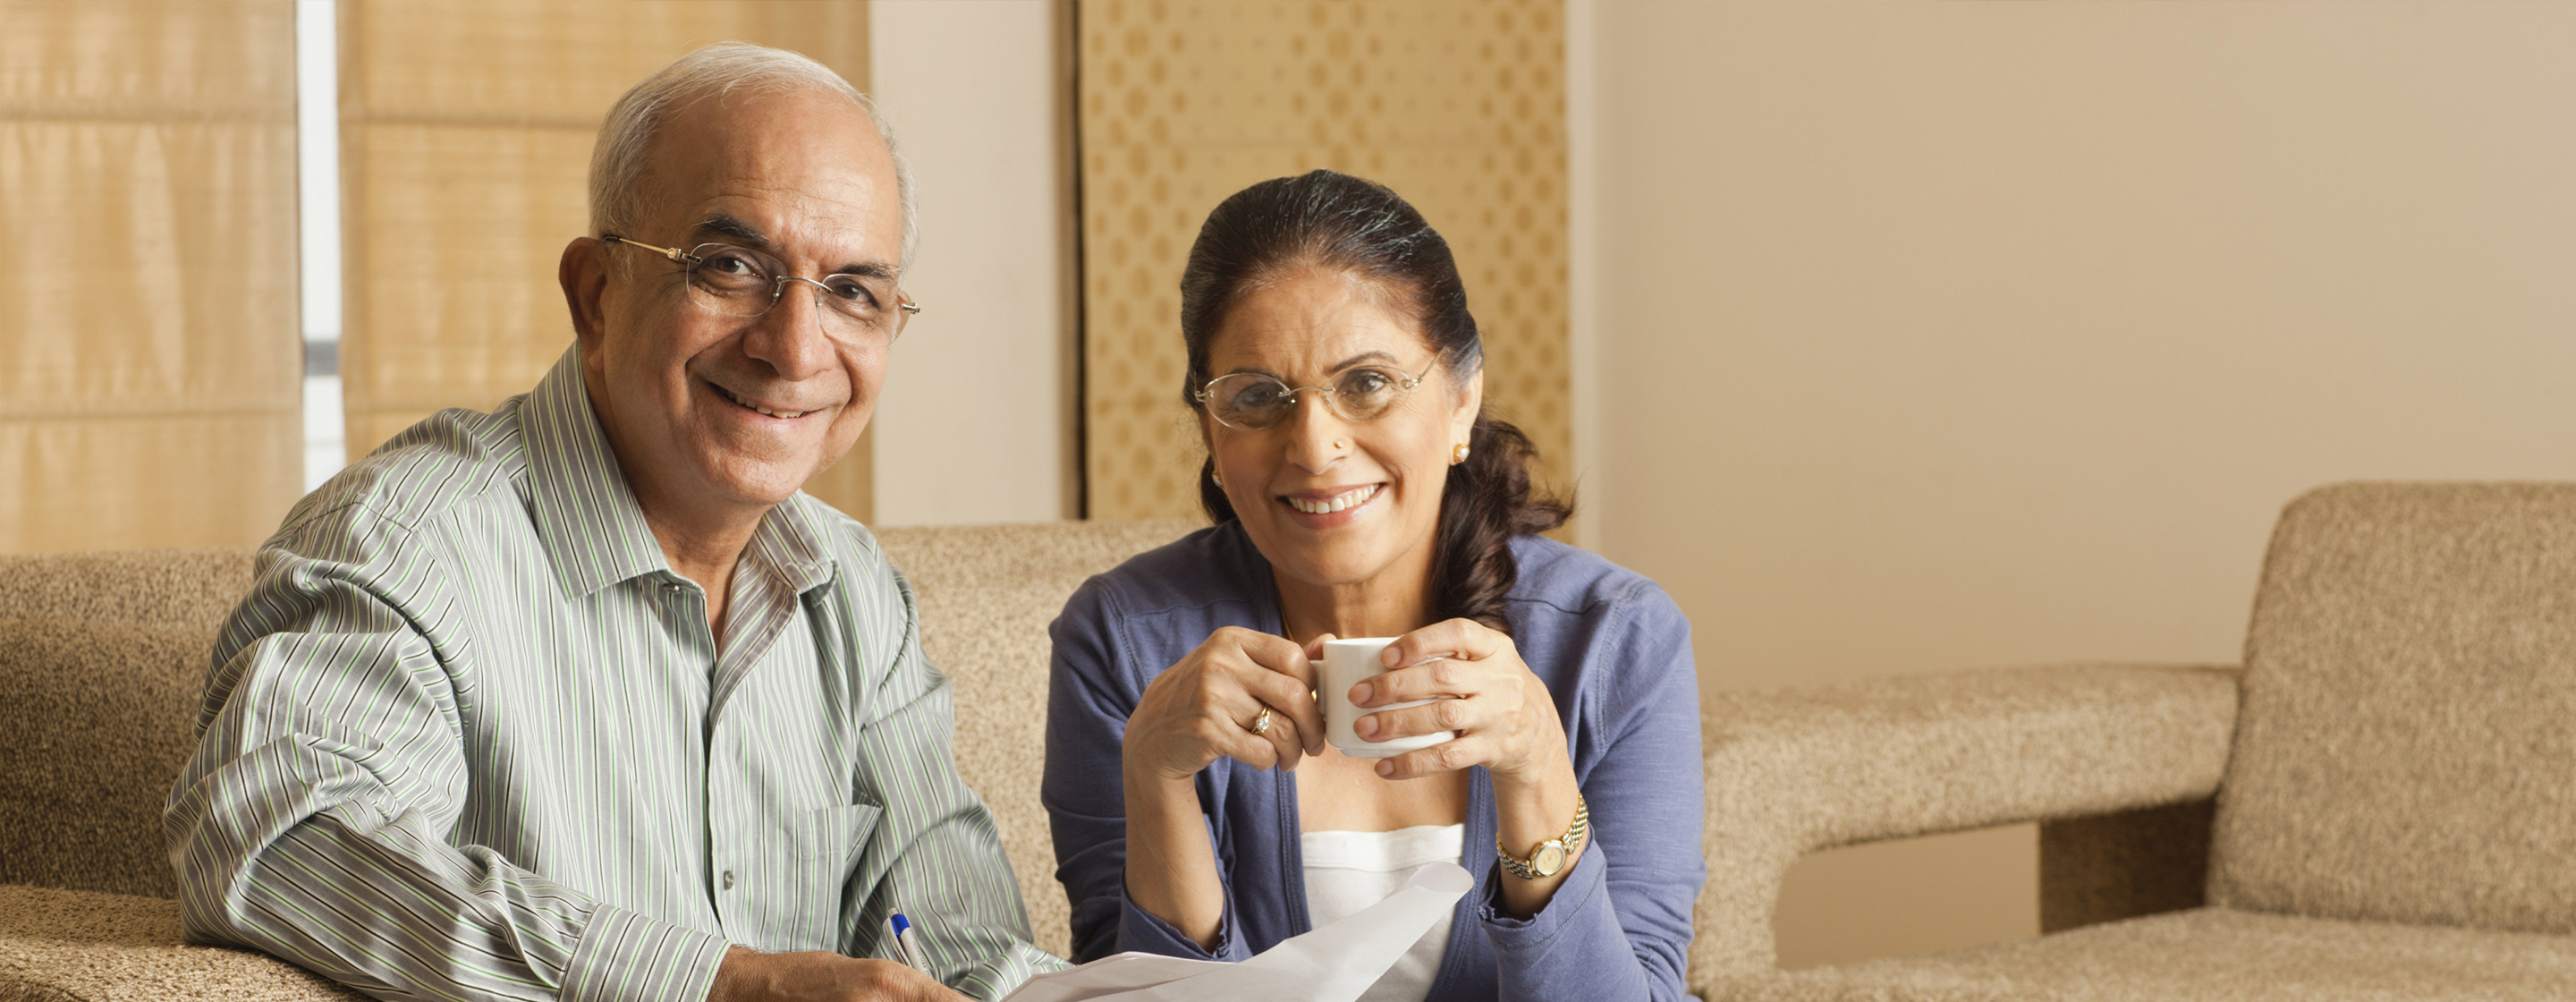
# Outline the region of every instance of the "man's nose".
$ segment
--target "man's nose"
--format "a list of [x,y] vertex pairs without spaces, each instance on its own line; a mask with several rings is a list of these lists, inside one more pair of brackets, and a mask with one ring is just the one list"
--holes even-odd
[[782,378],[796,382],[818,374],[833,364],[834,352],[830,338],[823,327],[825,317],[818,296],[824,291],[818,284],[794,278],[780,280],[777,299],[743,336],[744,354],[771,365]]

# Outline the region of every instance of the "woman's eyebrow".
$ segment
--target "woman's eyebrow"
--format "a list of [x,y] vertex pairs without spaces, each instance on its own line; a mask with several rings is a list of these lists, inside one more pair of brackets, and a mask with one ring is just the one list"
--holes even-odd
[[1374,360],[1389,363],[1398,363],[1399,361],[1392,353],[1382,350],[1371,350],[1351,357],[1331,367],[1327,372],[1337,372],[1367,363]]

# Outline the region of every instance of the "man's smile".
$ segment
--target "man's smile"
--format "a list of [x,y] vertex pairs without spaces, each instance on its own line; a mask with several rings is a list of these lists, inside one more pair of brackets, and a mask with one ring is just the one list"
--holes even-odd
[[823,408],[810,408],[798,410],[792,410],[762,405],[709,380],[701,380],[728,401],[741,407],[770,417],[784,419],[795,419],[818,411]]

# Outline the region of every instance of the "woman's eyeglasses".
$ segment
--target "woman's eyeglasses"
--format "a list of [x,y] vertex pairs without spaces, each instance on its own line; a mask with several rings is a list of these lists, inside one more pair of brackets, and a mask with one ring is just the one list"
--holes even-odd
[[1359,366],[1341,371],[1329,386],[1292,387],[1276,377],[1257,373],[1235,373],[1213,379],[1192,395],[1221,425],[1247,431],[1266,430],[1286,420],[1296,409],[1299,394],[1310,391],[1323,392],[1328,409],[1345,420],[1364,423],[1382,416],[1424,380],[1431,368],[1413,376],[1382,366]]

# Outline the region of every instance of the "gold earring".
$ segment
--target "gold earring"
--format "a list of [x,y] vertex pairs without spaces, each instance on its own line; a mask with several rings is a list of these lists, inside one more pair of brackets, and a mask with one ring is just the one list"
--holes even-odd
[[1460,443],[1453,447],[1452,465],[1457,465],[1463,463],[1471,452],[1468,444]]

